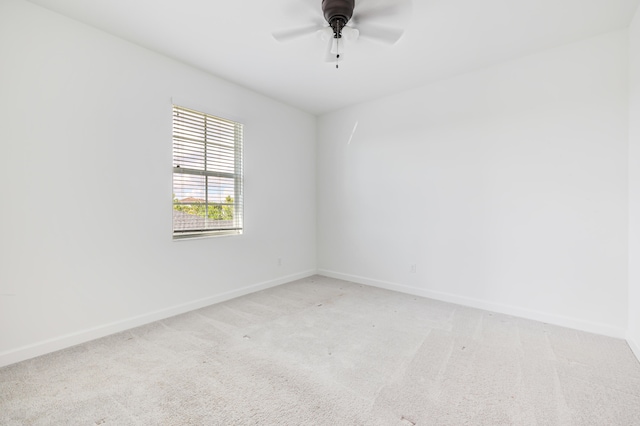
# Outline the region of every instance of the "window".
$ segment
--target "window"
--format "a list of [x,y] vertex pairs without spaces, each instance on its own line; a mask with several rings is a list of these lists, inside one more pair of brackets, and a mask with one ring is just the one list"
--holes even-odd
[[174,105],[173,110],[173,238],[177,239],[208,235],[242,234],[243,224],[243,190],[242,157],[243,129],[242,124]]

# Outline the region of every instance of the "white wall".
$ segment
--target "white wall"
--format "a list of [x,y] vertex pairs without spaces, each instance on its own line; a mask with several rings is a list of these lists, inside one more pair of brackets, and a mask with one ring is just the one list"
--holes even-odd
[[640,361],[640,9],[637,10],[629,32],[630,41],[629,48],[630,65],[629,70],[630,83],[629,98],[630,103],[629,128],[629,229],[629,330],[627,340]]
[[[627,324],[627,81],[627,32],[622,30],[485,69],[394,96],[330,113],[319,118],[317,147],[318,189],[318,268],[324,274],[620,337],[624,337]],[[359,125],[349,145],[349,137],[356,121]],[[417,265],[416,273],[409,272],[412,264]]]
[[[20,0],[0,1],[0,179],[2,183],[0,219],[0,366],[9,363],[238,295],[316,272],[315,235],[315,117]],[[171,97],[187,101],[203,111],[241,120],[245,125],[245,235],[175,242],[171,238],[172,155],[171,150]],[[277,257],[283,258],[283,266],[277,267]]]

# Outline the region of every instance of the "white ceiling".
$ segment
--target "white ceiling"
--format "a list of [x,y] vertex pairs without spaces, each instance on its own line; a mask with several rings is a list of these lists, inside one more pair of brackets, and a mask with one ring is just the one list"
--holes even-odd
[[314,114],[319,114],[421,85],[468,71],[628,26],[640,0],[412,0],[356,0],[356,10],[400,2],[409,4],[410,12],[403,23],[398,19],[388,22],[378,18],[377,23],[391,26],[404,25],[406,30],[397,44],[389,46],[361,38],[348,46],[339,70],[333,63],[325,63],[326,43],[312,35],[286,43],[279,43],[271,36],[271,32],[323,22],[320,0],[38,0],[31,2],[53,10],[261,93]]

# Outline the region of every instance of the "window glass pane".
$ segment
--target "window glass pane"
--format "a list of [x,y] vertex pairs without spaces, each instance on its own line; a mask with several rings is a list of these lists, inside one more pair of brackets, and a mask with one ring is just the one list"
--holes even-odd
[[205,176],[194,175],[178,173],[174,173],[173,181],[174,203],[180,204],[203,203],[205,202],[206,186]]
[[173,139],[173,223],[174,237],[191,236],[213,232],[242,233],[242,125],[228,120],[222,119],[180,107],[174,106]]
[[221,203],[230,202],[226,200],[229,198],[234,199],[234,179],[230,178],[225,178],[209,176],[208,179],[209,183],[208,187],[209,203]]

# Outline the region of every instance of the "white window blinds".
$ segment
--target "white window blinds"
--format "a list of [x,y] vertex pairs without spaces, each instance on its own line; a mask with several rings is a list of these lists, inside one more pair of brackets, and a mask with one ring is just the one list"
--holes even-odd
[[243,193],[242,144],[243,143],[242,124],[174,105],[173,112],[173,238],[183,238],[206,235],[241,234],[243,225]]

